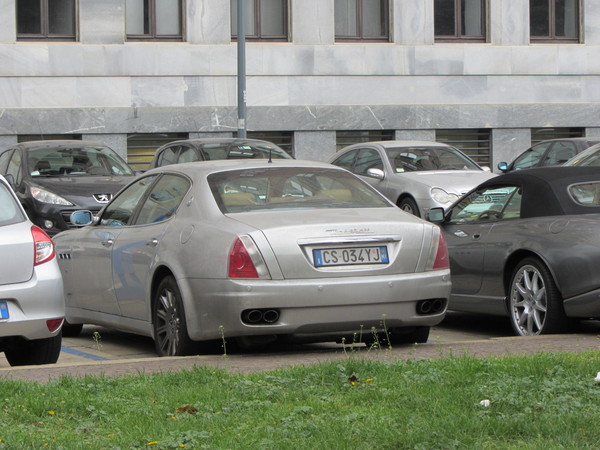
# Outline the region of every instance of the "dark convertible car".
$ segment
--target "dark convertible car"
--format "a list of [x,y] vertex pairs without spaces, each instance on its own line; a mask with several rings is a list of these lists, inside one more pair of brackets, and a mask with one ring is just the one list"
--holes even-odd
[[462,198],[449,209],[442,220],[443,213],[439,208],[430,212],[430,220],[437,213],[449,248],[452,279],[452,291],[449,310],[508,315],[516,335],[531,335],[566,332],[573,329],[579,319],[600,318],[600,173],[596,167],[551,167],[518,171],[496,177],[483,183]]

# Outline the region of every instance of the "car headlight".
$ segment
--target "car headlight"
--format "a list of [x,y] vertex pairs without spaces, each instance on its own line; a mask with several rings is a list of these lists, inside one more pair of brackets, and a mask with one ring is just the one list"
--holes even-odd
[[75,206],[71,202],[51,192],[38,187],[31,187],[30,190],[32,197],[36,200],[43,203],[58,205],[69,206]]
[[440,188],[431,188],[431,196],[436,203],[444,204],[448,204],[453,202],[458,199],[458,195],[449,193],[444,190]]

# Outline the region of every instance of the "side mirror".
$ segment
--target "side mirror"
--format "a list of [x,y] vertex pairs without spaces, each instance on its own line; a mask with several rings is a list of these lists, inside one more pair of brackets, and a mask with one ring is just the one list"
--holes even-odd
[[369,170],[368,168],[366,175],[373,178],[380,180],[383,180],[385,177],[383,170],[376,168],[370,168]]
[[94,223],[94,217],[92,212],[88,210],[80,210],[73,212],[70,216],[70,220],[73,225],[80,226],[86,226]]
[[500,171],[504,172],[508,171],[508,163],[506,162],[499,162],[497,166]]
[[427,218],[430,222],[434,223],[439,224],[443,222],[445,216],[444,209],[440,207],[434,207],[436,208],[432,208],[428,211]]

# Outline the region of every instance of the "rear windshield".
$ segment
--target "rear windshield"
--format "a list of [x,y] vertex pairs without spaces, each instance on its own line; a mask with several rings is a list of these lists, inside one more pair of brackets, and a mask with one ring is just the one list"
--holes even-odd
[[375,190],[350,173],[340,170],[313,168],[260,168],[222,172],[210,175],[208,181],[214,196],[223,213],[232,213],[264,210],[287,209],[366,208],[383,207],[392,206]]
[[270,158],[275,159],[293,159],[288,153],[274,144],[257,142],[236,142],[235,144],[225,143],[215,143],[202,145],[201,150],[205,159],[208,160],[234,159],[266,159]]
[[67,147],[48,148],[43,147],[27,150],[27,169],[32,177],[73,176],[98,176],[133,175],[132,171],[110,148],[101,146],[75,146],[71,148]]
[[16,223],[23,222],[25,218],[14,197],[7,186],[4,183],[0,183],[0,226],[10,225]]

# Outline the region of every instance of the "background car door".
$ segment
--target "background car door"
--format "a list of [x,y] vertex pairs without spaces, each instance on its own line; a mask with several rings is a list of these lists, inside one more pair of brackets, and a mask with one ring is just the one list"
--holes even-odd
[[489,246],[495,246],[496,238],[494,229],[498,224],[510,219],[514,219],[520,217],[520,193],[517,187],[499,186],[476,191],[461,200],[449,213],[443,227],[450,255],[452,280],[452,295],[474,295],[480,293],[484,275],[490,264],[488,260]]
[[114,290],[123,316],[143,320],[149,320],[151,294],[150,288],[153,271],[157,258],[157,253],[160,249],[162,238],[172,224],[172,218],[190,187],[190,181],[185,177],[165,173],[152,187],[148,194],[144,197],[143,202],[132,223],[124,228],[115,242],[113,250],[112,259]]

